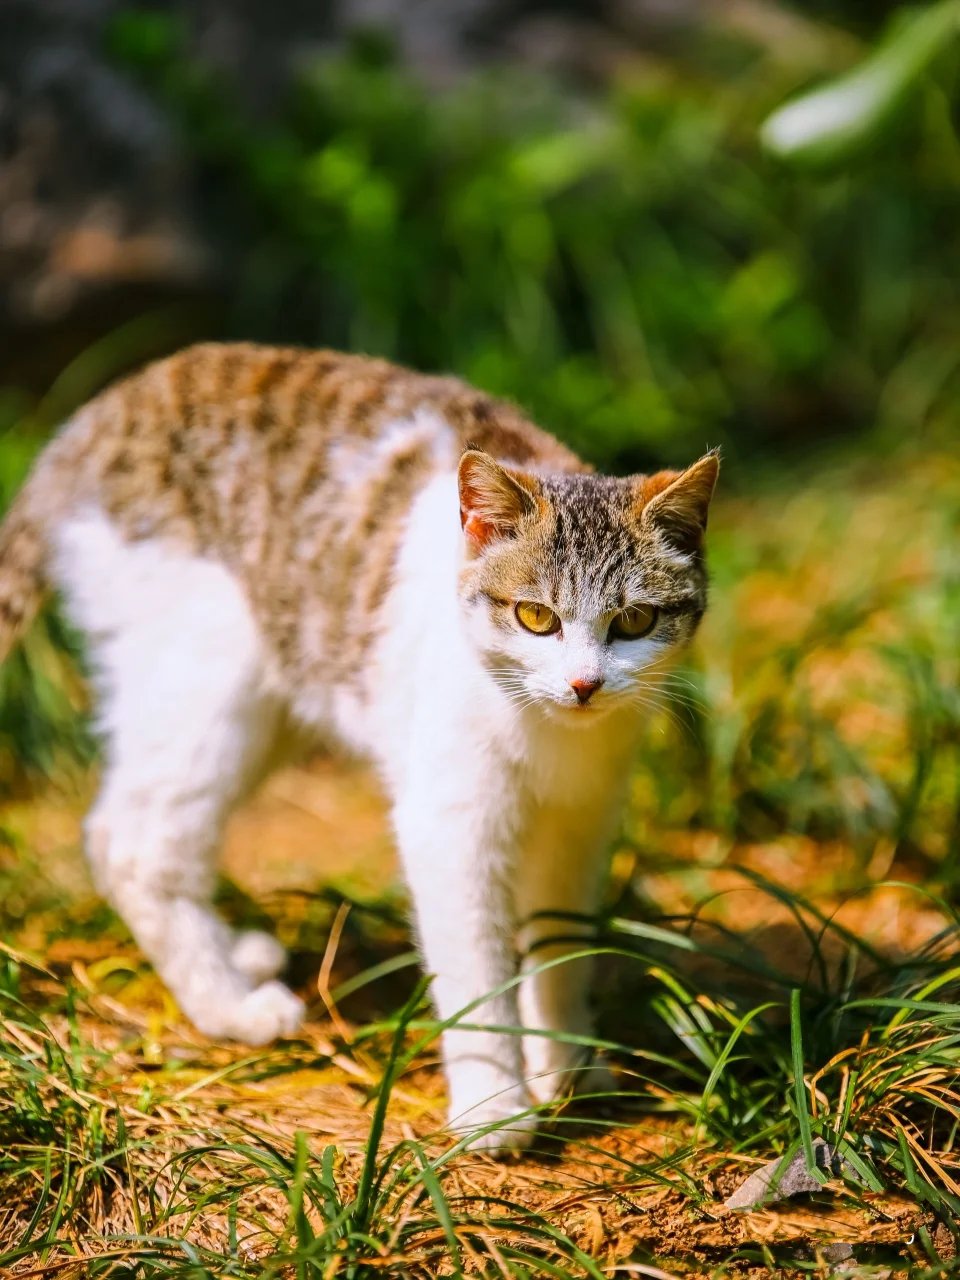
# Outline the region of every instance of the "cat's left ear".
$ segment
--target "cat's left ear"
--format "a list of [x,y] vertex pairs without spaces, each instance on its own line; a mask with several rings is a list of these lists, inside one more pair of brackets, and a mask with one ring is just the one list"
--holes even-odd
[[536,485],[535,479],[522,473],[507,470],[481,449],[468,449],[461,457],[458,474],[461,524],[468,543],[476,550],[480,550],[496,538],[509,537],[524,516],[535,514],[538,508],[533,490]]
[[715,487],[719,470],[719,452],[711,451],[683,472],[661,472],[641,480],[641,494],[644,505],[641,514],[641,523],[659,527],[682,551],[693,552],[701,548],[707,524],[708,509]]

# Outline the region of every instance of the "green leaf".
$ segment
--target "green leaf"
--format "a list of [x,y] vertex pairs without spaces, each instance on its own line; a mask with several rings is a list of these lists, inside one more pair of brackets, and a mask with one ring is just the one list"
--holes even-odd
[[805,1084],[801,1016],[801,992],[799,988],[793,988],[790,995],[791,1050],[792,1054],[795,1098],[800,1135],[808,1172],[822,1185],[828,1180],[827,1176],[818,1165],[813,1147],[810,1117],[807,1107],[806,1088]]
[[960,32],[960,1],[943,0],[898,24],[895,31],[878,49],[850,72],[790,102],[773,113],[760,129],[764,147],[785,160],[827,165],[841,162],[873,142],[926,72],[933,60]]

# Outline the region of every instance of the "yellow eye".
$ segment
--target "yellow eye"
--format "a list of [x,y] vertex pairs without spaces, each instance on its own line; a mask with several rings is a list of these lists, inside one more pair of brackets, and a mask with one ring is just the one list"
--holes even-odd
[[560,628],[560,619],[553,611],[543,604],[521,600],[516,606],[515,613],[517,619],[524,628],[537,635],[548,635],[555,634]]
[[656,625],[659,613],[655,605],[643,603],[629,606],[616,615],[610,624],[609,639],[638,639],[650,633]]

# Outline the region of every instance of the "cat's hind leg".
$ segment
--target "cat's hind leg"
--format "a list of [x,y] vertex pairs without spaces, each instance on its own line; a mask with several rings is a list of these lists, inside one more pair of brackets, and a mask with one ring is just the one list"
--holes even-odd
[[229,954],[232,965],[256,984],[278,976],[286,966],[288,957],[285,948],[271,934],[258,930],[240,930],[234,934]]
[[71,613],[88,636],[101,701],[99,711],[106,758],[101,791],[86,824],[87,850],[98,887],[114,905],[186,1015],[204,1033],[260,1044],[294,1031],[304,1015],[302,1002],[273,977],[282,965],[282,948],[264,935],[235,935],[212,909],[217,854],[225,816],[257,773],[277,731],[278,705],[267,684],[259,634],[242,591],[224,567],[155,542],[126,544],[102,515],[92,512],[61,530],[58,574]]

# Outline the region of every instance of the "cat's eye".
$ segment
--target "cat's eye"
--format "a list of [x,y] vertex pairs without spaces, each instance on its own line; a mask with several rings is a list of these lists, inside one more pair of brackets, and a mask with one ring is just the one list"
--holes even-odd
[[642,638],[650,633],[655,627],[658,617],[658,611],[655,605],[642,603],[629,606],[618,613],[611,622],[608,635],[610,639],[623,639],[630,640]]
[[550,635],[560,631],[560,620],[555,612],[543,604],[527,601],[521,601],[516,604],[515,613],[516,618],[525,629],[537,635]]

